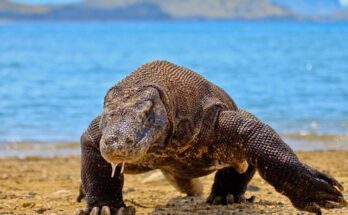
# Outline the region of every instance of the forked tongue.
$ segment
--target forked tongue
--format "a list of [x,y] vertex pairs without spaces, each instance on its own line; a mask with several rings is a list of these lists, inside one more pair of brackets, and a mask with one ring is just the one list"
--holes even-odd
[[113,178],[115,174],[116,169],[118,165],[117,163],[111,163],[112,169],[111,179],[112,178]]
[[125,162],[122,162],[122,165],[120,173],[121,174],[125,173],[124,172],[124,170]]
[[[117,163],[111,163],[112,168],[112,172],[111,177],[113,178],[115,174],[116,170],[116,169],[118,165]],[[122,173],[123,175],[124,171],[125,162],[122,162],[122,166],[120,172],[121,175]]]

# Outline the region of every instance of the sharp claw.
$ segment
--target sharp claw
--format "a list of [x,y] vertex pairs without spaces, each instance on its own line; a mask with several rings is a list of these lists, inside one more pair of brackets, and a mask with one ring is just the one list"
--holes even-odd
[[237,195],[237,197],[236,195],[234,200],[236,200],[233,202],[238,203],[245,203],[246,201],[245,197],[243,196],[245,195]]
[[325,181],[321,179],[319,179],[320,181],[317,186],[317,190],[321,190],[323,193],[323,191],[329,194],[338,196],[342,196],[342,193],[332,185]]
[[127,213],[128,211],[127,215],[135,215],[136,211],[134,207],[133,206],[129,206],[128,208],[127,206]]
[[335,185],[338,187],[340,191],[344,191],[344,188],[342,184],[339,183]]
[[343,205],[347,203],[343,197],[340,196],[338,197],[334,200],[329,200],[332,201],[337,202],[338,203],[343,206]]
[[318,202],[319,205],[324,208],[329,209],[337,208],[341,208],[342,207],[338,204],[326,201],[325,201]]
[[234,195],[230,193],[228,195],[224,197],[220,196],[210,195],[207,200],[207,203],[214,205],[225,204],[230,205],[228,204],[240,203],[244,203],[248,202],[250,203],[254,202],[255,198],[255,196],[251,196],[250,198],[244,198],[246,197],[242,194],[243,195]]
[[222,203],[222,197],[220,196],[218,196],[214,198],[212,202],[213,205],[217,205]]
[[110,208],[107,206],[103,206],[101,212],[101,214],[99,215],[111,215]]
[[126,212],[127,212],[125,208],[123,207],[122,207],[118,209],[117,214],[118,215],[127,215]]
[[[103,206],[101,210],[97,207],[93,207],[93,208],[90,213],[87,214],[91,215],[111,215],[111,211],[110,207],[106,206]],[[136,211],[134,207],[132,206],[128,206],[130,207],[122,207],[117,210],[117,215],[135,215]],[[87,215],[85,211],[81,209],[79,209],[76,211],[76,215]],[[99,212],[100,210],[100,214]]]
[[226,197],[226,203],[229,204],[233,204],[234,202],[234,196],[232,194],[228,194]]
[[321,215],[322,213],[320,208],[318,204],[313,202],[312,203],[308,203],[305,208],[302,208],[305,210],[309,212],[316,213],[317,215]]
[[337,179],[331,178],[330,184],[335,187],[337,187],[340,191],[344,191],[344,189],[343,185],[336,180]]
[[214,199],[215,198],[211,195],[207,198],[206,202],[210,204],[212,204],[212,203]]
[[243,195],[239,197],[240,199],[240,203],[245,203],[246,201],[246,197],[245,199],[244,195]]
[[343,198],[341,198],[340,204],[343,208],[344,207],[348,206],[348,202]]
[[90,215],[98,215],[99,213],[99,208],[98,207],[94,207],[90,213]]
[[256,197],[254,196],[249,197],[251,198],[246,199],[247,202],[252,203],[254,202]]
[[84,210],[80,209],[79,208],[76,212],[76,215],[85,215],[86,214]]
[[333,186],[336,186],[339,190],[343,191],[344,189],[343,185],[340,183],[334,178],[330,176],[323,173],[319,173],[318,177],[324,180]]

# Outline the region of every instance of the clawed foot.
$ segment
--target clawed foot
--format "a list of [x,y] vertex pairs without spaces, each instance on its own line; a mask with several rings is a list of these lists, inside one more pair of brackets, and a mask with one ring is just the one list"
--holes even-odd
[[306,165],[308,172],[303,171],[302,176],[308,182],[297,190],[292,190],[292,192],[289,192],[289,197],[295,207],[299,209],[311,212],[318,214],[321,214],[321,208],[329,209],[336,208],[340,208],[348,206],[347,200],[345,200],[341,191],[343,191],[343,186],[337,180],[332,177],[310,167]]
[[231,194],[223,195],[216,195],[212,194],[208,197],[207,202],[208,203],[214,205],[224,205],[237,203],[241,203],[250,202],[250,203],[254,202],[255,198],[255,196],[251,196],[250,198],[245,198],[244,194],[238,194],[240,195],[234,194],[236,195]]
[[95,207],[90,211],[87,209],[86,211],[82,210],[81,209],[76,212],[76,215],[135,215],[136,210],[135,209],[133,206],[125,207],[123,207],[116,209],[111,208],[107,206],[103,206],[101,209],[101,211],[99,207]]

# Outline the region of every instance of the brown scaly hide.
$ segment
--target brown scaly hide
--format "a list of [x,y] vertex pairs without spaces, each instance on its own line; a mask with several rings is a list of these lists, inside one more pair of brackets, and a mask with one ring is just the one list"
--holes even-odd
[[[146,155],[136,168],[137,172],[152,169],[161,169],[172,184],[187,193],[201,193],[199,184],[195,178],[208,174],[218,169],[208,202],[212,204],[222,204],[239,203],[245,201],[244,194],[248,183],[257,169],[262,177],[278,191],[289,197],[294,206],[300,209],[321,214],[320,208],[330,208],[343,207],[347,204],[340,190],[344,187],[334,178],[310,167],[302,163],[291,149],[272,128],[265,124],[249,113],[238,109],[232,100],[225,92],[196,73],[185,68],[163,61],[158,61],[143,65],[111,89],[104,100],[113,102],[113,96],[108,97],[109,93],[117,95],[117,91],[123,94],[141,92],[141,89],[156,88],[159,93],[166,110],[169,123],[169,132],[165,132],[166,138],[164,147],[155,154],[150,148]],[[120,171],[119,177],[110,178],[111,170],[109,164],[101,158],[98,146],[101,134],[98,125],[99,118],[96,118],[81,138],[82,148],[82,183],[86,192],[87,206],[87,215],[94,208],[101,208],[106,206],[114,213],[126,210],[134,214],[134,208],[125,208],[122,198],[123,176]],[[130,173],[133,167],[126,164],[125,173]],[[242,167],[246,159],[247,165]]]
[[159,91],[163,102],[165,104],[171,126],[172,135],[170,140],[171,145],[168,149],[173,149],[175,154],[179,154],[185,151],[196,143],[202,144],[213,131],[212,127],[217,117],[219,110],[236,110],[237,106],[223,90],[205,79],[200,75],[192,71],[165,61],[155,61],[146,64],[137,69],[127,77],[117,84],[117,87],[123,89],[138,87],[138,88],[147,87],[154,87]]

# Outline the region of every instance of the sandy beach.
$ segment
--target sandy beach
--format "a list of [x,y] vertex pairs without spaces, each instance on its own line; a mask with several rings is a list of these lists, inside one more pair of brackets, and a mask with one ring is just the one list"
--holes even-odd
[[[85,202],[77,203],[76,199],[80,180],[80,158],[76,156],[62,158],[50,158],[30,157],[21,159],[17,158],[7,158],[1,160],[0,173],[0,214],[74,214],[77,208],[85,208]],[[194,197],[186,197],[175,190],[163,177],[157,170],[140,175],[126,175],[124,191],[124,198],[127,205],[133,205],[136,209],[138,214],[257,214],[298,214],[297,210],[292,207],[288,199],[277,192],[257,175],[251,180],[246,196],[256,195],[255,203],[238,204],[230,206],[210,206],[204,203],[205,199],[209,193],[214,174],[202,178],[205,185],[204,198]],[[315,152],[296,152],[302,160],[319,169],[336,177],[345,187],[344,196],[348,200],[348,151],[317,151]],[[323,210],[324,214],[348,214],[348,208],[330,210]]]

